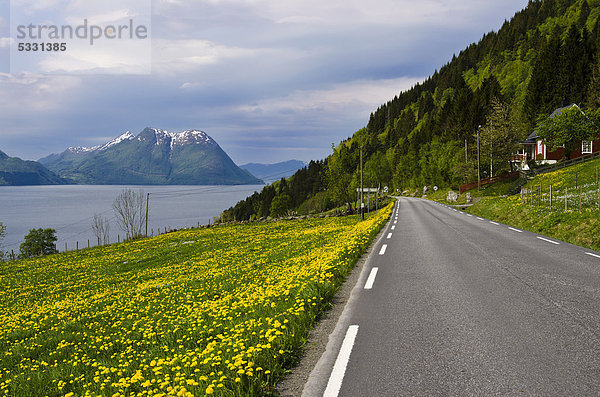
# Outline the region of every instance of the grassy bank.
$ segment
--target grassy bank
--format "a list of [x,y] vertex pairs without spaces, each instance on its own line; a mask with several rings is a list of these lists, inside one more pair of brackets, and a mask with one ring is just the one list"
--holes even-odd
[[[596,250],[600,250],[600,239],[597,234],[600,229],[600,188],[598,184],[600,177],[600,160],[592,160],[587,162],[537,176],[523,186],[523,195],[505,196],[515,182],[508,182],[492,184],[479,191],[475,189],[468,192],[475,198],[473,206],[466,207],[466,211],[496,221]],[[436,192],[429,192],[427,198],[450,205],[466,204],[466,193],[461,194],[456,202],[450,202],[446,200],[449,189],[443,189]]]
[[581,212],[556,210],[552,211],[548,208],[522,204],[520,196],[512,196],[508,197],[493,197],[485,198],[466,210],[476,215],[551,237],[595,250],[600,250],[600,239],[597,234],[600,229],[600,212],[596,210],[586,209]]
[[472,213],[527,230],[596,250],[600,250],[600,241],[598,234],[600,219],[599,202],[600,198],[597,178],[600,167],[600,160],[594,160],[584,163],[537,176],[525,185],[523,195],[504,197],[486,197],[467,210]]
[[353,217],[260,223],[181,231],[154,238],[0,265],[0,305],[3,321],[0,327],[0,394],[14,396],[34,395],[61,396],[141,396],[172,395],[195,396],[248,396],[269,395],[278,380],[295,360],[316,318],[328,305],[331,298],[355,262],[388,219],[392,209],[391,205],[360,223]]

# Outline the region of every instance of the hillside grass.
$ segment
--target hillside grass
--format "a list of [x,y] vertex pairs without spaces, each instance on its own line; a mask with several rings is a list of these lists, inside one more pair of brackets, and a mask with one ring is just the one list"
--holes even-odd
[[389,218],[392,208],[391,204],[359,223],[355,216],[246,224],[180,231],[153,238],[8,263],[0,265],[0,306],[3,320],[0,326],[0,395],[15,396],[206,396],[261,396],[273,394],[275,384],[295,362],[317,317],[329,307],[331,299],[357,260]]
[[465,205],[467,200],[466,197],[466,193],[469,193],[473,198],[492,197],[503,195],[506,195],[515,182],[516,181],[508,181],[506,182],[499,182],[482,187],[481,192],[476,188],[462,194],[460,194],[456,202],[448,201],[447,200],[448,193],[452,190],[458,193],[458,190],[454,190],[449,188],[442,188],[435,192],[431,190],[426,194],[425,198],[449,205]]
[[600,211],[588,209],[581,211],[573,211],[551,210],[547,208],[521,204],[519,195],[507,197],[487,197],[465,210],[468,212],[492,220],[557,239],[581,246],[600,251],[600,239],[598,235],[600,228]]
[[[465,210],[477,215],[574,244],[600,251],[600,238],[597,233],[600,229],[599,188],[596,182],[596,170],[600,168],[600,160],[592,160],[587,162],[565,168],[550,173],[539,175],[530,181],[524,188],[524,194],[506,197],[485,197]],[[550,197],[550,189],[552,185],[552,207]],[[568,207],[565,212],[565,199]]]

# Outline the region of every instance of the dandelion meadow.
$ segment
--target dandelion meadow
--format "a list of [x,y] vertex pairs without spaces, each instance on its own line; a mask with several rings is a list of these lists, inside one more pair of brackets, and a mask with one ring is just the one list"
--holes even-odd
[[318,314],[326,309],[331,298],[359,256],[368,246],[390,216],[391,204],[360,223],[355,217],[313,219],[236,225],[180,231],[153,238],[9,263],[0,264],[0,307],[2,314],[0,329],[0,395],[13,396],[250,396],[269,395],[280,378],[296,359]]

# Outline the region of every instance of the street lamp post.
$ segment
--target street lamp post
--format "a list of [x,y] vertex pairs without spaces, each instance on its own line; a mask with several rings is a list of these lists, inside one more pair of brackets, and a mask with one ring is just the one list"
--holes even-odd
[[363,197],[363,146],[361,146],[360,149],[360,162],[361,182],[360,201],[360,205],[361,217],[364,222],[364,215],[363,202],[364,204]]
[[479,125],[477,131],[477,155],[478,175],[478,191],[482,190],[481,189],[481,183],[480,164],[480,131],[481,125]]

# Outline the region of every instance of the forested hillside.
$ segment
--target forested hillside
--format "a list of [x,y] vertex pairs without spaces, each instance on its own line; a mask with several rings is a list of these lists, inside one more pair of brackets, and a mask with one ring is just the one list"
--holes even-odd
[[539,116],[546,115],[562,105],[575,103],[585,110],[596,110],[600,105],[600,0],[545,0],[531,2],[498,30],[486,34],[479,42],[470,45],[423,82],[398,95],[372,113],[366,127],[341,143],[325,161],[313,163],[284,182],[269,187],[224,212],[223,220],[270,216],[274,200],[278,214],[284,209],[308,212],[353,203],[358,182],[360,147],[363,146],[364,180],[366,186],[387,186],[391,189],[412,189],[426,185],[455,186],[476,178],[476,133],[480,130],[484,177],[510,169],[509,161],[521,141],[534,129]]

